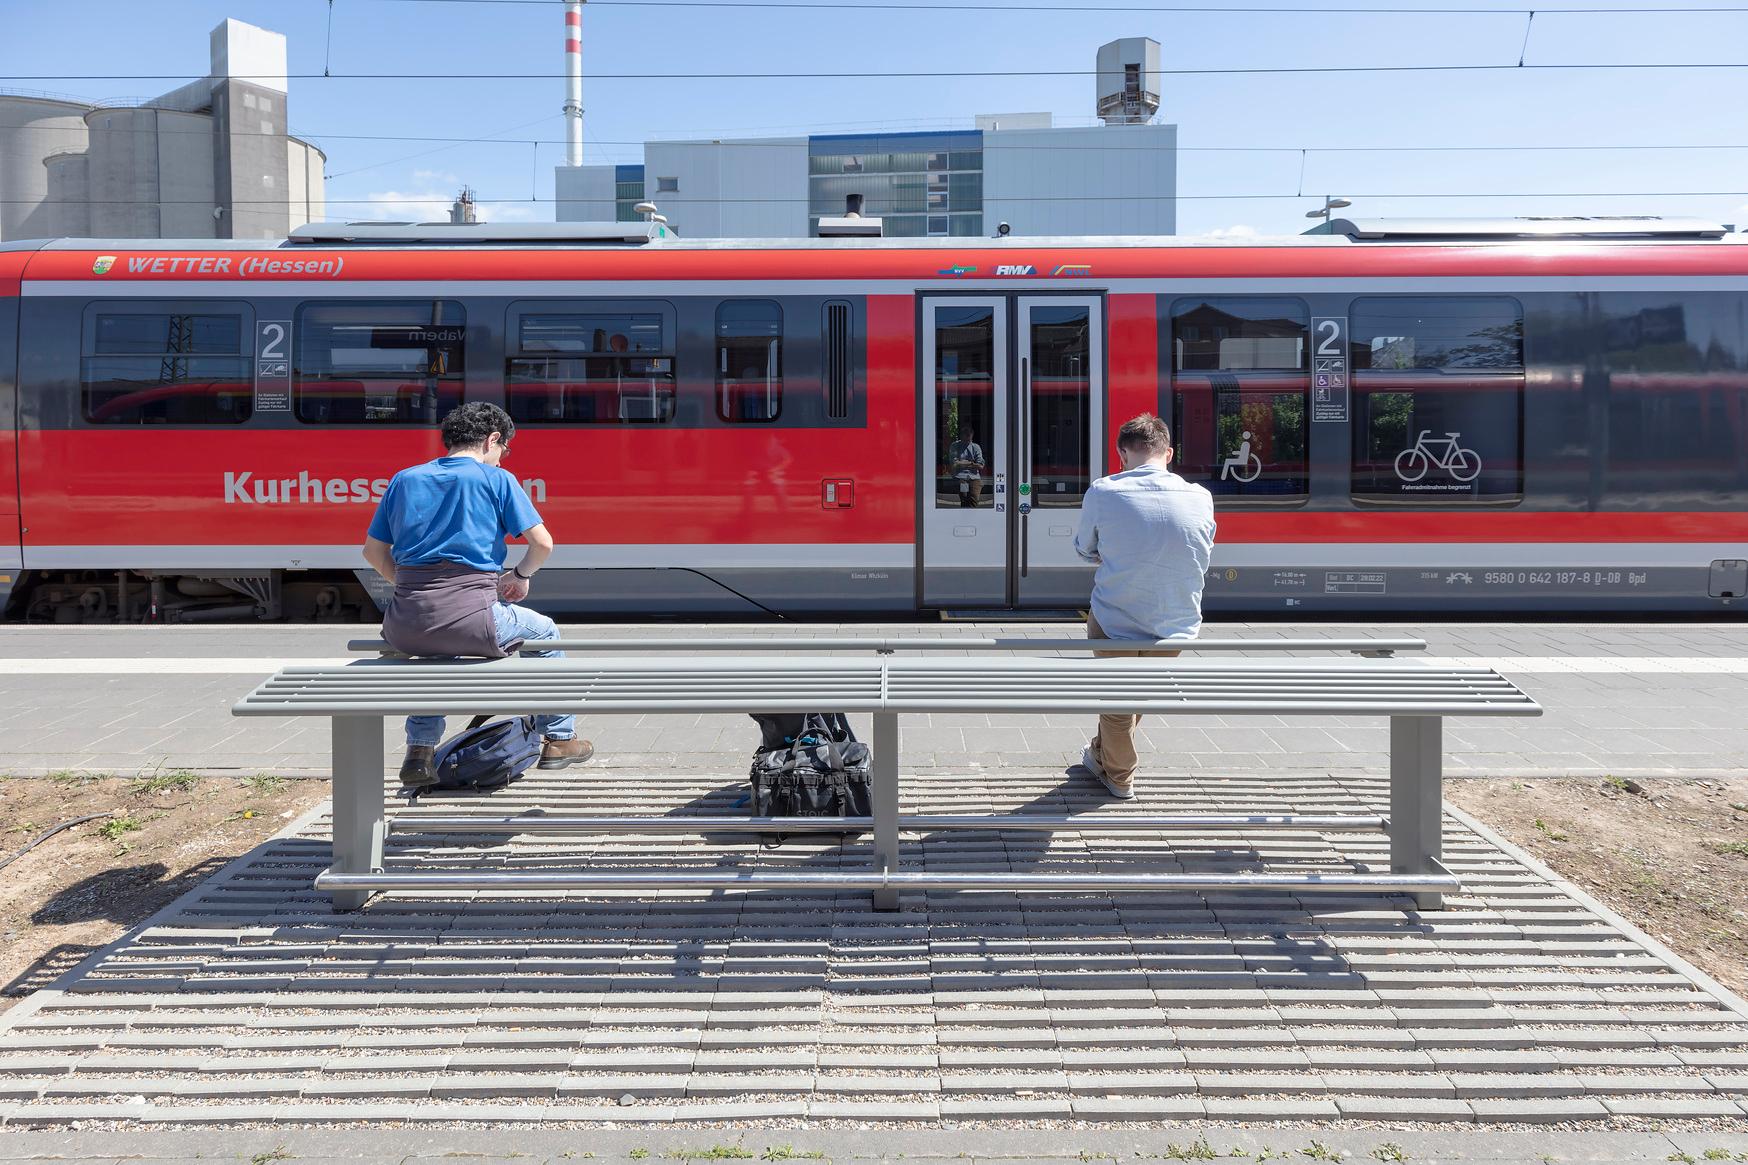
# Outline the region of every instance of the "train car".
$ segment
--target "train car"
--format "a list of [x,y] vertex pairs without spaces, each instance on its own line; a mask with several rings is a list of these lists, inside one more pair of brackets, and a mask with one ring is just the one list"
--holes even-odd
[[1490,224],[1336,222],[1330,234],[1270,240],[953,238],[678,241],[657,223],[544,226],[310,226],[284,241],[58,241],[0,245],[0,567],[14,619],[374,618],[382,593],[358,549],[373,506],[397,468],[438,454],[437,421],[465,399],[503,404],[519,426],[506,466],[521,478],[561,544],[534,597],[546,610],[569,614],[791,616],[1084,607],[1091,573],[1072,548],[1083,493],[1115,463],[1114,431],[1130,415],[1155,411],[1173,426],[1177,470],[1216,493],[1220,533],[1206,599],[1211,612],[1735,612],[1748,585],[1748,238],[1708,224],[1655,220],[1512,221]]

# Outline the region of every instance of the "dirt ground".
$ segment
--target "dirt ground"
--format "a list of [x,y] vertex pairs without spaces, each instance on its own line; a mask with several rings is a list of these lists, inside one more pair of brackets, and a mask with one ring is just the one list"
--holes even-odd
[[0,1011],[53,979],[281,828],[329,792],[326,781],[287,780],[267,775],[248,778],[199,778],[183,772],[129,780],[68,772],[45,778],[0,778],[0,863],[59,823],[93,814],[112,814],[57,833],[0,870]]
[[[46,983],[270,835],[328,793],[326,781],[253,778],[202,778],[176,772],[143,779],[96,778],[67,773],[50,778],[0,778],[0,862],[59,822],[90,814],[115,813],[57,834],[0,870],[0,1009]],[[1571,779],[1448,781],[1447,797],[1654,935],[1740,994],[1748,992],[1748,782]]]
[[1748,779],[1705,781],[1565,778],[1534,780],[1448,780],[1446,799],[1487,824],[1739,994],[1748,994]]

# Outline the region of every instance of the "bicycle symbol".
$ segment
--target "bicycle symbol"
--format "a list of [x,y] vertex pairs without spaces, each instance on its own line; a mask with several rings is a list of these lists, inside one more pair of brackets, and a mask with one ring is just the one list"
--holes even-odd
[[1259,456],[1251,450],[1252,433],[1246,430],[1242,435],[1242,441],[1237,450],[1223,461],[1219,480],[1233,479],[1243,484],[1255,481],[1260,476],[1263,467]]
[[1421,430],[1413,448],[1402,451],[1395,460],[1394,471],[1403,482],[1418,482],[1432,466],[1447,471],[1456,481],[1467,482],[1474,480],[1482,469],[1482,462],[1478,452],[1459,446],[1460,432],[1448,432],[1444,438],[1428,440],[1431,430]]

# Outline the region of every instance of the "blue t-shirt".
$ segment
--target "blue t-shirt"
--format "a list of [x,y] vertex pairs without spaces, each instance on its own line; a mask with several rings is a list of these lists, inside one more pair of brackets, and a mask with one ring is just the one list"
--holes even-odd
[[524,532],[543,521],[518,481],[507,471],[464,456],[447,456],[398,472],[388,486],[368,530],[369,537],[390,544],[396,565],[416,566],[448,561],[484,571],[501,572],[506,554],[505,538]]

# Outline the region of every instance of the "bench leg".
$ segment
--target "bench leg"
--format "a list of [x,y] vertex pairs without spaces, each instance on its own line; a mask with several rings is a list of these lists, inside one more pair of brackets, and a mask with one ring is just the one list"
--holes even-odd
[[[385,831],[384,809],[383,718],[379,716],[335,716],[332,722],[333,779],[332,785],[333,871],[345,873],[370,873],[382,869]],[[349,911],[361,908],[371,892],[362,890],[342,890],[333,892],[334,910]]]
[[[1400,874],[1422,874],[1439,872],[1442,855],[1442,718],[1435,716],[1392,716],[1390,722],[1390,818],[1389,830],[1391,870]],[[1416,904],[1423,910],[1443,909],[1442,893],[1415,893]]]
[[[874,865],[877,870],[890,872],[899,869],[899,764],[899,736],[897,713],[876,711],[873,715],[872,768],[871,800],[874,820]],[[873,906],[876,911],[893,911],[899,909],[899,894],[897,888],[883,888],[873,891]]]

